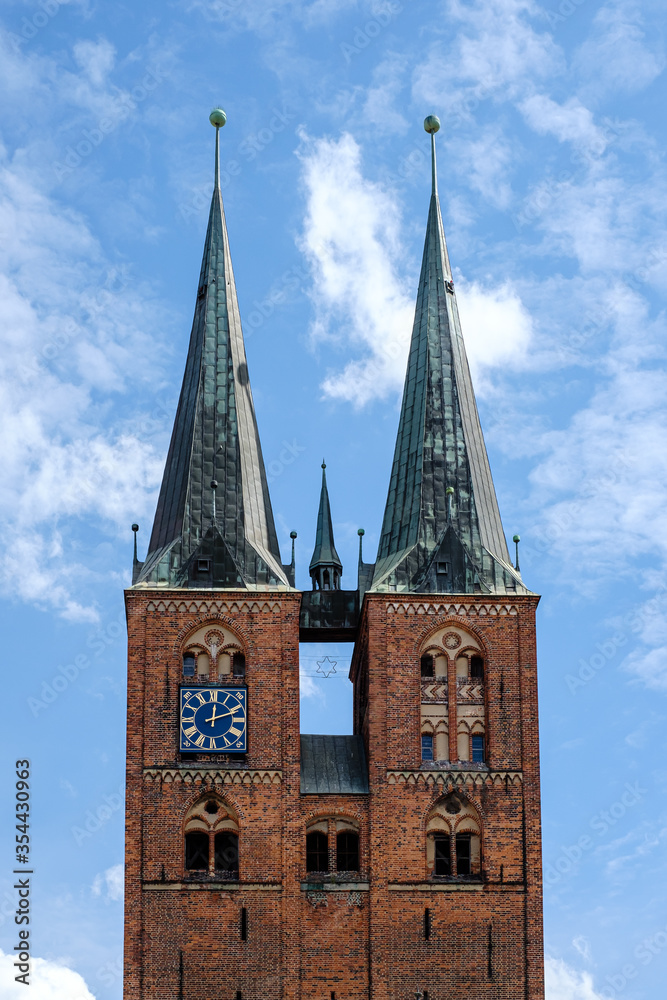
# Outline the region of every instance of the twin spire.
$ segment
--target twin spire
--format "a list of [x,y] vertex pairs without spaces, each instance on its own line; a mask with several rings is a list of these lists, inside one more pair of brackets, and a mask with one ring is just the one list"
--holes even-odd
[[[431,135],[432,189],[424,251],[397,439],[376,565],[360,563],[361,590],[454,593],[525,591],[518,572],[512,567],[502,526],[463,342],[437,192],[435,142],[440,120],[430,115],[423,125]],[[218,108],[209,117],[216,130],[214,186],[186,368],[147,557],[143,564],[136,561],[132,583],[147,586],[269,589],[294,587],[294,564],[282,566],[256,422],[219,181],[219,132],[227,116]],[[314,590],[340,590],[342,565],[335,546],[324,462],[315,549],[309,568]]]

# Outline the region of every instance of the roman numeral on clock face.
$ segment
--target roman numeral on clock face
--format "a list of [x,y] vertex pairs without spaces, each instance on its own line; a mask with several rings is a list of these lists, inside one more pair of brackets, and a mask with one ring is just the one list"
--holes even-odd
[[186,736],[189,738],[193,737],[197,732],[197,727],[193,725],[188,728],[189,729],[184,730]]

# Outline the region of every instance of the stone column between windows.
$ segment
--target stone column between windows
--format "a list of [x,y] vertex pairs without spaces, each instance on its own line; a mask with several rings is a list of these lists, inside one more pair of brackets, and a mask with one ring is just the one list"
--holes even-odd
[[456,668],[456,659],[448,654],[448,718],[449,740],[449,760],[453,762],[458,760],[458,748],[457,744],[458,734],[458,694]]
[[336,822],[335,818],[328,818],[328,872],[335,872],[337,869],[337,846],[336,837],[337,835]]

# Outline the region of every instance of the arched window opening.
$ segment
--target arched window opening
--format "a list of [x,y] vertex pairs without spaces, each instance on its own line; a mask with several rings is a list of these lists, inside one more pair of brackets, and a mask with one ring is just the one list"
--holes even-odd
[[330,571],[326,568],[323,573],[323,590],[327,590],[331,589],[330,582]]
[[241,637],[224,623],[215,621],[204,624],[188,636],[183,645],[181,652],[183,676],[205,682],[228,678],[231,672],[238,677],[245,676],[245,659]]
[[470,660],[470,677],[483,680],[484,674],[484,662],[482,657],[477,655],[473,655]]
[[208,870],[209,864],[209,839],[207,833],[186,833],[185,838],[185,868],[190,871],[195,870]]
[[238,877],[239,867],[239,858],[238,835],[233,832],[224,831],[214,835],[214,868],[216,871],[227,872]]
[[231,808],[218,798],[209,794],[193,805],[186,816],[184,836],[185,856],[185,872],[196,872],[220,879],[237,880],[239,876],[239,842],[237,817]]
[[421,655],[421,677],[434,677],[434,657],[429,653]]
[[233,652],[232,663],[232,671],[234,678],[241,678],[245,677],[246,665],[245,655],[239,651]]
[[329,868],[328,847],[328,835],[320,831],[314,831],[306,834],[306,868],[308,872],[327,872]]
[[359,871],[359,837],[358,833],[349,830],[345,830],[337,833],[337,864],[336,866],[338,871]]
[[428,818],[426,828],[426,847],[428,871],[431,877],[457,880],[462,879],[480,880],[482,876],[481,861],[481,828],[478,814],[474,806],[461,794],[453,792],[435,804]]

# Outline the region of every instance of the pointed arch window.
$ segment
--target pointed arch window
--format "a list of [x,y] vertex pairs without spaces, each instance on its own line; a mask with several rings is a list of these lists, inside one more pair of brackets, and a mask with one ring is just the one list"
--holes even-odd
[[217,796],[207,795],[194,804],[188,812],[184,826],[184,867],[186,876],[205,876],[214,877],[219,880],[234,881],[239,878],[239,839],[238,822],[235,812]]
[[435,804],[428,817],[426,827],[426,857],[429,877],[440,878],[455,880],[480,880],[482,875],[481,825],[477,809],[460,793],[451,793]]

